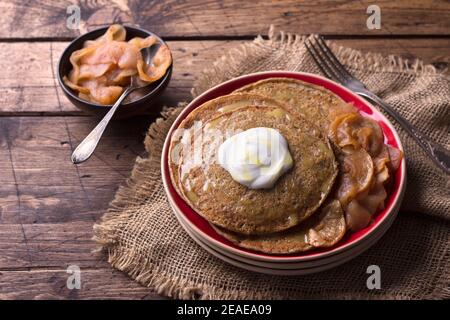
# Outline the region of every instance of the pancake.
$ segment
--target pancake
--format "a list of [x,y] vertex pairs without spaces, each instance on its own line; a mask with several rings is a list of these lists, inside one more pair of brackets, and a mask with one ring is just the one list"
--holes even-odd
[[343,211],[338,200],[332,200],[323,205],[319,213],[312,216],[303,223],[285,231],[265,235],[255,236],[247,236],[231,232],[219,227],[213,226],[217,232],[238,246],[257,251],[273,254],[287,254],[307,251],[316,248],[332,246],[342,239],[346,231],[346,224]]
[[[287,254],[332,246],[342,239],[347,231],[357,232],[371,223],[373,214],[383,209],[392,174],[400,164],[402,152],[384,144],[383,131],[377,122],[360,114],[352,104],[346,102],[327,89],[297,80],[286,78],[271,78],[248,85],[226,96],[222,96],[205,103],[191,112],[181,123],[177,131],[172,135],[169,152],[169,169],[173,185],[187,204],[210,223],[217,232],[240,247],[271,254]],[[251,133],[247,133],[223,143],[226,139],[253,128],[258,128],[257,133],[278,131],[277,141],[282,141],[284,154],[278,157],[260,158],[242,148],[272,148],[265,143],[253,144]],[[255,159],[255,163],[229,163],[224,160],[228,155],[242,159]],[[271,168],[275,162],[285,169],[276,173]],[[219,147],[221,164],[217,161]]]
[[[328,195],[337,175],[337,166],[334,155],[328,140],[320,135],[312,135],[310,123],[302,118],[290,114],[283,108],[271,106],[245,106],[221,114],[205,122],[202,128],[201,141],[189,141],[194,145],[200,146],[202,158],[199,163],[195,155],[183,154],[178,168],[179,188],[183,197],[193,209],[210,222],[229,230],[244,234],[264,234],[285,230],[300,223],[316,211]],[[290,171],[281,176],[271,189],[250,189],[233,180],[230,174],[217,163],[217,150],[223,141],[235,133],[258,127],[272,128],[279,131],[287,141],[294,164]]]
[[290,107],[290,111],[295,114],[302,116],[321,128],[323,133],[327,134],[329,123],[329,110],[335,106],[345,104],[343,100],[332,92],[324,88],[298,80],[289,78],[271,78],[259,81],[243,87],[235,91],[241,93],[254,93],[269,97],[286,104]]
[[[236,110],[240,108],[249,106],[270,107],[275,107],[286,110],[290,113],[295,113],[295,110],[291,106],[261,95],[250,93],[238,93],[219,97],[206,102],[191,112],[180,124],[178,128],[171,137],[171,142],[169,154],[169,169],[172,181],[176,189],[180,192],[179,187],[178,167],[183,150],[189,147],[192,142],[188,137],[192,138],[198,133],[194,130],[200,130],[203,125],[198,122],[204,123],[217,115]],[[309,130],[311,134],[320,137],[325,140],[320,130],[314,125],[302,118],[301,117],[299,125],[304,126],[305,130]],[[184,136],[185,143],[181,143]]]

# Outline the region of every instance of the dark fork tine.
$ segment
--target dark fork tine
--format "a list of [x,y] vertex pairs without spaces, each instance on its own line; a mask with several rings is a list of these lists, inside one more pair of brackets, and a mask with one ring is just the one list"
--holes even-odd
[[320,69],[327,77],[339,82],[339,78],[333,70],[325,63],[319,59],[320,55],[309,39],[308,38],[305,42],[305,46],[308,51],[317,65]]
[[315,62],[316,64],[325,76],[330,77],[332,76],[322,67],[322,65],[316,57],[314,53],[310,47],[309,39],[308,38],[305,42],[305,46],[307,50],[308,51]]
[[315,36],[314,38],[316,41],[321,50],[329,59],[329,60],[334,66],[340,72],[344,78],[352,78],[352,75],[344,68],[342,64],[337,58],[328,46],[324,40],[323,37],[319,36]]

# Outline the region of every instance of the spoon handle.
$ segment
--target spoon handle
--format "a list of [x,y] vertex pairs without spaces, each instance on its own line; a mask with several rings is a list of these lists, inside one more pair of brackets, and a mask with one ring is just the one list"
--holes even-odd
[[78,164],[83,162],[87,160],[91,156],[95,149],[104,131],[115,112],[127,95],[135,89],[128,87],[122,94],[118,99],[110,110],[92,131],[86,137],[77,147],[72,154],[71,160],[74,164]]

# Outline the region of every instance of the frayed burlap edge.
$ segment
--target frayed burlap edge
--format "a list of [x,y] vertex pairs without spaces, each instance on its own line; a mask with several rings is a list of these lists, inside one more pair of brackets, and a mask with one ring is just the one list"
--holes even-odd
[[[108,256],[108,262],[115,268],[124,272],[138,282],[147,287],[154,289],[156,293],[178,299],[256,299],[263,298],[257,292],[237,290],[231,291],[191,282],[181,278],[168,275],[164,270],[155,269],[153,264],[143,258],[132,250],[121,246],[118,231],[135,214],[132,209],[142,205],[152,197],[152,191],[162,187],[160,176],[160,157],[166,134],[175,119],[186,104],[182,103],[176,107],[165,108],[158,119],[150,126],[144,142],[148,155],[143,157],[137,157],[135,164],[130,177],[118,190],[108,210],[103,216],[98,224],[94,225],[94,240],[102,246],[96,252],[106,252]],[[238,48],[232,50],[223,56],[209,68],[203,71],[202,76],[195,82],[191,92],[194,97],[218,83],[214,81],[217,74],[233,74],[234,61],[238,58],[244,59],[260,50],[275,50],[284,46],[298,46],[308,37],[281,32],[276,34],[272,25],[269,32],[269,40],[264,40],[260,35],[251,43],[243,44]],[[386,56],[376,53],[363,53],[357,50],[336,45],[331,43],[332,50],[351,68],[367,67],[368,61],[370,70],[381,72],[410,72],[414,75],[435,75],[438,71],[431,65],[425,65],[419,58],[413,61],[392,55]],[[442,274],[435,289],[430,298],[450,298],[449,277]],[[367,294],[344,293],[340,295],[340,299],[367,299]],[[403,299],[397,294],[385,294],[381,296],[372,295],[371,299]],[[322,294],[308,297],[321,299],[336,298],[335,295]],[[141,189],[143,185],[136,183],[143,179],[148,182],[145,189]],[[289,296],[278,296],[277,299],[289,299]],[[445,262],[444,270],[450,267]],[[450,261],[449,257],[444,257],[444,261]],[[450,255],[447,250],[446,256]]]

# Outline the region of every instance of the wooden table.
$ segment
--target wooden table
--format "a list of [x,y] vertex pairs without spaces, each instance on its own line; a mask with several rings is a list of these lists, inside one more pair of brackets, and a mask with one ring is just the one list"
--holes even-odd
[[[106,210],[118,187],[129,175],[136,156],[143,153],[142,141],[147,128],[156,116],[143,116],[110,124],[95,154],[88,162],[79,166],[72,165],[69,159],[72,150],[96,124],[95,119],[80,112],[64,97],[55,78],[55,66],[62,51],[79,32],[66,28],[67,6],[77,1],[42,0],[38,1],[0,0],[0,273],[0,298],[8,299],[55,298],[119,298],[152,299],[161,297],[149,289],[141,286],[122,273],[112,269],[103,256],[91,252],[97,247],[92,240],[92,226]],[[418,57],[440,69],[446,69],[450,63],[450,3],[446,1],[389,1],[379,0],[375,2],[381,9],[381,30],[369,30],[366,25],[368,5],[373,1],[160,1],[117,0],[113,1],[82,1],[78,4],[81,9],[82,29],[89,29],[114,22],[136,24],[153,31],[168,40],[175,62],[173,78],[162,99],[154,106],[155,110],[190,98],[190,88],[202,69],[233,47],[260,34],[266,35],[270,23],[282,30],[304,34],[321,33],[343,45],[362,50],[401,55],[408,58]],[[68,265],[77,265],[81,268],[82,290],[69,290],[66,285]]]

